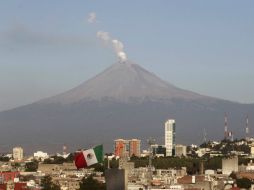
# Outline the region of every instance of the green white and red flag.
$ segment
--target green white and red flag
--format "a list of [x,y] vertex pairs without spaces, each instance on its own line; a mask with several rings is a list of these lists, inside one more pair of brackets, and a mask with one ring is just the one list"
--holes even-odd
[[85,168],[97,163],[101,163],[103,160],[103,145],[99,145],[94,147],[93,148],[82,151],[77,152],[75,155],[75,164],[78,169],[83,168]]

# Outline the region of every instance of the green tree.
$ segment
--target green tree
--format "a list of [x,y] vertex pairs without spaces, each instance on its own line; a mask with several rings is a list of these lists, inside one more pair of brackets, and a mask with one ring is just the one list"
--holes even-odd
[[29,162],[25,164],[25,171],[30,172],[32,172],[37,171],[38,167],[38,161],[34,160],[31,162]]
[[84,177],[80,183],[80,190],[106,190],[106,184],[101,183],[94,179],[93,180],[93,176],[91,175],[86,178]]
[[238,187],[241,188],[249,189],[251,186],[251,180],[250,180],[247,178],[240,178],[242,179],[237,179],[236,182]]
[[0,161],[3,162],[9,162],[10,158],[9,157],[1,156],[0,157]]
[[72,163],[74,160],[75,154],[74,153],[70,153],[69,155],[65,160],[65,162]]
[[103,164],[99,163],[96,163],[98,164],[93,164],[95,165],[91,166],[92,169],[93,167],[95,171],[100,172],[104,172],[105,170],[105,168]]
[[231,178],[236,180],[237,178],[237,176],[235,172],[232,172],[229,176],[230,178],[231,176]]
[[52,177],[51,177],[47,175],[47,177],[46,175],[43,179],[42,177],[41,183],[42,189],[47,190],[61,190],[60,186],[59,185],[52,182]]
[[219,157],[214,157],[209,159],[204,163],[205,167],[205,169],[209,169],[216,170],[222,168],[222,157],[217,156]]

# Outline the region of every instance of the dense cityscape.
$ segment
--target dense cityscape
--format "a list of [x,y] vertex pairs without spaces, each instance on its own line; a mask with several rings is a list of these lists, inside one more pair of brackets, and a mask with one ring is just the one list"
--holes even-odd
[[254,164],[252,161],[254,158],[254,138],[248,137],[248,123],[246,126],[246,138],[237,140],[231,137],[227,127],[227,119],[225,116],[224,137],[223,141],[205,141],[200,145],[191,145],[187,146],[174,143],[177,137],[176,128],[176,121],[171,119],[166,121],[164,126],[165,140],[165,144],[161,145],[156,144],[156,139],[149,138],[145,143],[148,150],[141,150],[141,140],[137,139],[117,139],[112,142],[113,152],[104,154],[104,160],[100,163],[94,164],[87,168],[78,169],[75,165],[75,153],[68,153],[66,146],[63,146],[63,152],[52,155],[39,150],[31,155],[26,155],[22,147],[14,147],[11,154],[2,154],[0,158],[0,190],[37,190],[41,189],[56,190],[102,189],[118,187],[119,189],[132,190],[152,189],[187,190],[198,189],[203,190],[253,188],[252,182],[254,179]]

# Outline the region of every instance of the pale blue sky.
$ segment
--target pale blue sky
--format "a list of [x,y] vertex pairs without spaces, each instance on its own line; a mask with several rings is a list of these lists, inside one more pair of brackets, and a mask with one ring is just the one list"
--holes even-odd
[[[0,1],[0,111],[29,103],[67,90],[83,82],[117,61],[116,57],[112,49],[104,45],[96,36],[96,32],[100,30],[107,31],[112,36],[123,42],[128,58],[161,77],[161,78],[182,88],[191,90],[202,94],[245,103],[254,103],[254,1],[250,0],[241,1],[227,0],[200,1],[167,0],[111,1],[91,0],[81,1],[45,0],[41,1],[29,0]],[[98,21],[93,24],[87,22],[89,12],[96,12]]]

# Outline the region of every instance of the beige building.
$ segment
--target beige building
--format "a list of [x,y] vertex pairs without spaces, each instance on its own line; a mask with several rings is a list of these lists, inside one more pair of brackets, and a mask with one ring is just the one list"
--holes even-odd
[[222,174],[230,175],[233,171],[236,172],[238,172],[238,158],[236,155],[235,157],[227,158],[222,159]]
[[23,148],[19,147],[14,147],[13,150],[13,157],[14,161],[19,161],[23,160]]
[[251,150],[250,153],[253,158],[254,156],[254,144],[251,144],[250,149]]
[[186,149],[187,151],[187,147],[183,145],[177,144],[175,147],[175,156],[177,157],[186,156],[186,151],[187,153]]
[[50,174],[61,171],[75,171],[77,170],[75,164],[73,163],[65,163],[61,164],[39,164],[38,167],[38,171],[39,171],[43,173]]

